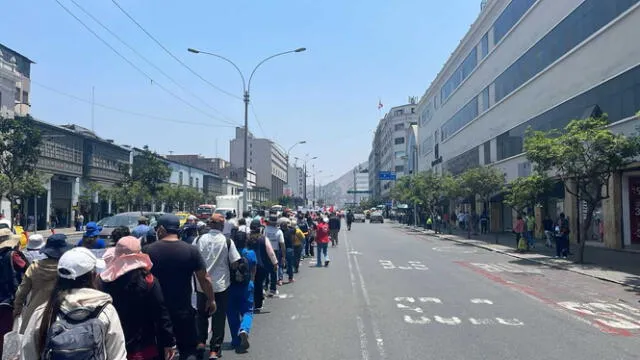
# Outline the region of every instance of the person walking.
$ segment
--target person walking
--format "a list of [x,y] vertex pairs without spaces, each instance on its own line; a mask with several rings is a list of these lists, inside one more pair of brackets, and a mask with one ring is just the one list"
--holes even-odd
[[235,213],[230,211],[226,212],[226,218],[223,227],[222,232],[227,239],[231,239],[233,236],[239,225],[238,224]]
[[565,214],[561,213],[557,222],[556,229],[557,227],[556,236],[556,258],[567,258],[569,254],[569,240],[570,228],[568,220],[565,216]]
[[543,227],[546,240],[545,245],[547,247],[551,248],[553,247],[552,243],[552,239],[554,235],[554,225],[553,221],[549,215],[547,214],[544,219],[543,222]]
[[328,268],[330,260],[328,254],[328,243],[330,242],[329,235],[329,228],[328,221],[330,220],[323,216],[320,216],[319,221],[315,228],[316,236],[315,240],[317,245],[317,261],[316,266],[321,268],[322,264],[322,258],[324,255],[324,266]]
[[88,248],[77,247],[63,253],[57,263],[57,281],[46,304],[39,306],[30,317],[23,336],[22,359],[40,359],[42,354],[46,354],[49,359],[86,359],[95,358],[111,360],[127,360],[124,332],[117,312],[113,305],[111,296],[95,289],[97,270],[104,269],[104,262],[96,257]]
[[295,229],[291,227],[291,221],[287,218],[281,218],[279,222],[280,224],[280,228],[283,233],[285,246],[286,266],[286,271],[288,278],[288,283],[293,283],[294,281],[295,256],[294,251],[294,247]]
[[293,243],[294,257],[294,273],[299,273],[299,266],[301,259],[303,249],[303,245],[305,241],[305,234],[301,230],[298,225],[296,218],[291,221],[291,227],[294,233]]
[[268,275],[278,267],[278,260],[273,249],[272,250],[271,244],[262,233],[262,225],[260,220],[255,219],[250,223],[249,247],[252,250],[256,253],[257,264],[254,279],[254,311],[258,312],[262,311],[264,298],[263,285]]
[[222,345],[224,338],[226,315],[229,301],[230,269],[241,258],[233,242],[222,233],[225,226],[225,218],[220,214],[213,214],[210,220],[210,231],[198,238],[194,244],[204,259],[207,272],[213,281],[213,289],[217,308],[212,317],[206,310],[207,296],[197,288],[198,326],[198,353],[203,355],[206,351],[206,347],[209,331],[209,320],[211,317],[211,331],[212,335],[209,345],[209,359],[218,359],[222,354]]
[[207,272],[205,262],[197,248],[184,242],[179,239],[180,221],[175,214],[164,214],[158,219],[156,232],[159,240],[145,247],[143,251],[148,254],[153,265],[151,272],[159,281],[173,327],[177,347],[181,360],[195,360],[197,355],[198,336],[196,322],[196,311],[191,305],[192,281],[194,275],[200,287],[207,297],[205,309],[211,316],[216,310],[216,305],[211,278]]
[[99,237],[100,234],[103,228],[95,222],[90,222],[86,224],[85,231],[82,238],[78,243],[77,246],[81,246],[85,247],[89,249],[106,249],[106,244],[105,240]]
[[155,230],[149,226],[149,219],[143,215],[138,218],[138,225],[131,231],[131,235],[141,239],[141,243],[143,247],[152,243],[157,240],[157,236]]
[[278,266],[273,271],[269,273],[269,296],[273,296],[278,293],[276,285],[282,285],[282,280],[284,276],[285,256],[284,236],[282,231],[278,225],[277,213],[270,213],[267,226],[264,231],[265,237],[270,243],[276,255]]
[[527,245],[528,249],[536,248],[535,247],[535,224],[536,226],[535,216],[532,214],[528,214],[526,218],[526,223]]
[[334,247],[338,245],[338,238],[341,226],[341,219],[337,216],[335,212],[331,214],[329,220],[330,237],[331,239],[332,247]]
[[[231,335],[231,344],[237,353],[245,353],[249,347],[249,336],[252,325],[254,309],[254,281],[257,269],[257,257],[255,249],[257,246],[257,238],[239,230],[234,239],[234,242],[241,255],[241,259],[237,264],[236,273],[232,274],[232,280],[229,290],[229,305],[227,311],[227,316],[229,328]],[[246,271],[243,277],[242,270]],[[244,217],[239,222],[244,222]]]
[[[150,272],[152,264],[148,255],[141,252],[140,240],[132,236],[127,236],[120,239],[116,245],[113,260],[100,275],[100,283],[102,290],[111,295],[115,307],[120,319],[126,342],[127,358],[131,360],[153,360],[172,359],[176,352],[175,339],[169,315],[164,303],[164,299],[159,282]],[[161,355],[160,349],[164,350]]]
[[58,274],[57,269],[58,262],[61,256],[71,248],[67,243],[67,237],[63,234],[54,234],[49,236],[41,251],[43,258],[36,260],[28,267],[24,276],[17,290],[15,297],[13,314],[14,318],[20,316],[27,321],[23,321],[19,332],[24,333],[28,321],[37,307],[45,303],[50,297],[56,282]]
[[45,242],[44,237],[40,234],[33,234],[29,235],[26,247],[22,252],[24,256],[27,260],[29,264],[32,264],[34,261],[46,258],[46,256],[41,251],[44,246],[45,246]]
[[348,209],[347,212],[346,216],[347,228],[349,232],[351,229],[352,224],[354,220],[354,214],[353,214],[351,209]]
[[307,219],[301,212],[298,216],[298,227],[304,235],[303,250],[302,248],[303,252],[300,258],[306,258],[310,256],[310,230]]
[[[518,215],[515,223],[513,227],[513,232],[515,233],[516,237],[516,249],[519,251],[523,250],[523,247],[521,245],[521,239],[523,238],[525,231],[525,223],[521,215]],[[526,245],[525,244],[524,249],[526,249]]]
[[13,308],[16,292],[21,282],[27,268],[28,264],[27,260],[24,256],[18,249],[20,240],[20,236],[13,234],[9,228],[2,228],[0,231],[0,356],[1,356],[4,337],[5,334],[11,331],[14,323],[13,314]]

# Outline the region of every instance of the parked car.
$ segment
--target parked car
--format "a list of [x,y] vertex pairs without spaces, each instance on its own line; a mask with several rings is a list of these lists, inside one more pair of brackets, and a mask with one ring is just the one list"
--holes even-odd
[[366,221],[366,217],[364,213],[355,213],[354,216],[354,222],[358,222],[365,223]]
[[384,219],[382,213],[380,212],[375,212],[370,215],[370,223],[384,223]]
[[138,224],[138,219],[142,216],[149,218],[149,226],[155,227],[157,220],[163,213],[157,212],[127,212],[121,213],[103,219],[98,222],[98,225],[104,227],[99,235],[99,238],[110,240],[111,234],[116,227],[126,226],[132,231]]

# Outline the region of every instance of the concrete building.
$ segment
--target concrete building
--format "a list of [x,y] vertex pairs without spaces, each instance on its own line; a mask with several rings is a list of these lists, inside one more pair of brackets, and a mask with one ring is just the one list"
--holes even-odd
[[410,174],[419,173],[420,169],[418,165],[418,156],[419,152],[418,141],[418,127],[417,123],[411,123],[407,129],[406,156],[406,160],[405,164],[406,174]]
[[205,157],[201,155],[195,154],[189,154],[179,155],[172,154],[164,156],[170,160],[175,161],[192,166],[217,174],[219,174],[225,169],[232,166],[230,162],[220,158],[211,158]]
[[[249,132],[248,136],[249,140],[248,168],[255,171],[257,187],[269,190],[269,200],[276,201],[283,196],[284,185],[287,180],[287,161],[285,152],[270,139],[256,138]],[[244,162],[244,129],[240,127],[236,127],[236,137],[230,141],[230,160],[233,167],[239,168],[243,168]]]
[[373,164],[374,173],[369,172],[369,188],[373,190],[373,194],[375,198],[388,198],[393,182],[394,181],[382,180],[378,180],[378,175],[380,171],[387,171],[394,172],[398,178],[406,174],[406,158],[407,129],[412,123],[416,123],[418,119],[415,102],[412,98],[413,103],[391,108],[378,125],[372,146],[372,152],[369,159],[369,164]]
[[26,116],[30,111],[30,104],[29,100],[30,90],[30,74],[31,66],[34,62],[25,56],[1,44],[0,45],[0,113],[11,111],[20,116]]
[[[564,127],[571,119],[608,114],[613,132],[634,133],[639,120],[635,115],[640,108],[640,45],[638,41],[640,18],[639,0],[494,0],[486,3],[478,17],[418,103],[419,123],[419,169],[458,174],[471,167],[486,165],[497,167],[505,173],[508,181],[530,174],[531,166],[522,152],[525,129],[545,130]],[[615,175],[612,181],[613,196],[602,204],[597,216],[604,222],[604,244],[616,248],[640,243],[640,239],[633,230],[640,228],[638,219],[630,207],[633,199],[631,188],[637,184],[640,172],[627,171]],[[578,217],[575,200],[560,187],[546,212],[553,216],[563,210],[572,220]],[[493,229],[510,229],[513,219],[511,211],[496,198],[490,209]],[[572,234],[576,233],[576,221],[572,221]]]
[[303,167],[298,167],[294,165],[290,165],[289,167],[287,184],[285,184],[286,191],[288,191],[287,196],[304,198],[305,180],[305,175]]

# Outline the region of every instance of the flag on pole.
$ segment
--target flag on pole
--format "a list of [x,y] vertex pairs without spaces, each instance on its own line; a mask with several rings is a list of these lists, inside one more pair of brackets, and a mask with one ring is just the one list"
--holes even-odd
[[382,109],[384,105],[382,103],[380,99],[379,98],[378,110]]

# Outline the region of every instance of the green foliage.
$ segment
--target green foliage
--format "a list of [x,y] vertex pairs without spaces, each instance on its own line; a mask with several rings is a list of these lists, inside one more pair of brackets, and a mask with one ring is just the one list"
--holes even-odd
[[525,209],[532,208],[540,203],[543,199],[544,194],[551,190],[554,182],[543,173],[536,173],[529,176],[517,178],[509,184],[509,189],[505,196],[505,203],[514,209],[517,213],[522,214]]
[[[528,159],[541,171],[551,171],[559,176],[564,182],[567,191],[586,203],[586,212],[581,233],[586,235],[591,223],[594,211],[602,200],[609,197],[609,179],[613,173],[620,170],[633,161],[640,153],[640,138],[636,136],[626,136],[614,133],[607,127],[608,121],[606,115],[599,118],[589,118],[581,120],[573,120],[562,130],[553,130],[545,132],[528,130],[525,139],[525,149]],[[584,250],[584,242],[582,240],[579,257],[582,262]]]
[[445,200],[458,198],[460,195],[460,182],[455,178],[449,175],[440,176],[428,171],[410,176],[403,177],[397,180],[391,192],[393,198],[398,201],[409,204],[418,204],[431,213],[435,213],[437,208],[443,205]]
[[361,209],[365,210],[368,209],[373,208],[381,204],[382,203],[378,200],[373,198],[369,198],[361,200],[359,205]]
[[503,173],[494,167],[488,167],[482,166],[469,169],[459,176],[459,183],[458,194],[465,198],[469,198],[477,195],[482,201],[486,202],[495,194],[503,189],[505,178]]
[[2,189],[0,196],[5,198],[13,204],[20,198],[41,194],[44,190],[40,176],[36,171],[36,167],[40,154],[40,147],[42,140],[41,134],[34,121],[30,116],[9,118],[0,117],[0,189]]
[[144,206],[157,201],[160,192],[167,183],[171,174],[171,170],[167,164],[159,158],[157,154],[149,150],[148,146],[144,146],[143,151],[134,157],[132,167],[127,164],[122,164],[120,170],[123,175],[122,180],[118,182],[110,192],[112,198],[120,209],[131,208],[142,210]]

